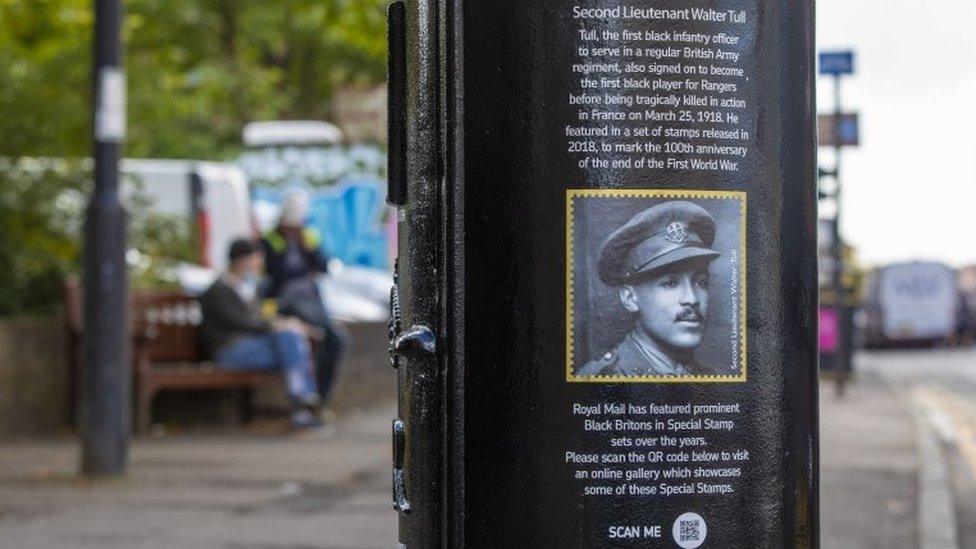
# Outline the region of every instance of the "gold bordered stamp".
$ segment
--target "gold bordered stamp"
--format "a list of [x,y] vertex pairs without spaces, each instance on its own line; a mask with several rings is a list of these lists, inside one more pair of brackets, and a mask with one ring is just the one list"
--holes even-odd
[[717,383],[744,382],[747,377],[746,349],[747,285],[746,219],[747,193],[734,191],[627,189],[571,189],[566,192],[566,376],[569,382],[620,383]]

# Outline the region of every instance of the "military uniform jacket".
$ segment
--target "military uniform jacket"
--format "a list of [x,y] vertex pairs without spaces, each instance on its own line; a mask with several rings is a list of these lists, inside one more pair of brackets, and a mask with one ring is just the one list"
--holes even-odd
[[620,344],[600,358],[587,363],[577,372],[577,376],[677,376],[692,375],[701,369],[693,359],[687,362],[677,362],[657,348],[651,342],[641,341],[643,337],[631,331]]

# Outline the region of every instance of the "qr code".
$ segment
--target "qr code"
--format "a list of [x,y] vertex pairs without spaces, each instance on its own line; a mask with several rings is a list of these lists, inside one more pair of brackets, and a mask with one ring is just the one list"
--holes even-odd
[[695,549],[704,544],[708,534],[708,528],[706,522],[702,516],[693,512],[686,512],[679,516],[674,522],[672,526],[672,536],[677,545],[683,549]]
[[679,520],[679,541],[683,542],[694,541],[701,541],[700,521],[695,519],[689,520]]

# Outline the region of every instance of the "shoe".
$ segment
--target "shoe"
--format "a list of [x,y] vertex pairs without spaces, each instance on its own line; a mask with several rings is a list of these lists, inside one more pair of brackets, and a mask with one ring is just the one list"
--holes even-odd
[[296,410],[292,415],[291,418],[292,427],[297,430],[318,428],[324,426],[324,423],[311,411],[307,409]]
[[296,400],[297,404],[300,406],[314,409],[319,407],[322,403],[321,396],[317,393],[313,392],[297,397]]

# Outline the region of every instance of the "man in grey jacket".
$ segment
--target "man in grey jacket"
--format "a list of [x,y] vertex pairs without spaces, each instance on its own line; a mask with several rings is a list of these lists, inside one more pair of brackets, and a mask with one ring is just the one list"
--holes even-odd
[[267,320],[262,316],[258,294],[258,280],[263,268],[263,254],[258,244],[249,240],[240,239],[233,242],[229,251],[230,266],[227,272],[217,279],[201,297],[203,318],[201,329],[202,341],[219,368],[243,370],[280,370],[284,379],[284,385],[295,408],[291,421],[296,428],[315,427],[321,425],[315,412],[321,401],[316,388],[315,373],[308,341],[309,329],[297,319],[284,317]]

